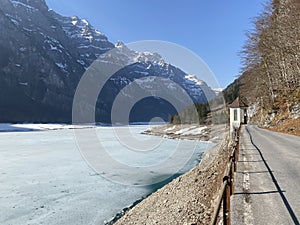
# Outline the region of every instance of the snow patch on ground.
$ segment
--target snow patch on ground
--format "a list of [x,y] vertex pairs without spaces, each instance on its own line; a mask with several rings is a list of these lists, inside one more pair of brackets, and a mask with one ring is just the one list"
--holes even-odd
[[176,127],[175,125],[171,127],[164,130],[165,132],[168,131],[174,130]]
[[179,135],[182,134],[183,134],[189,131],[190,130],[195,128],[196,127],[198,126],[192,126],[190,127],[184,128],[175,132],[175,134]]
[[207,129],[207,128],[205,125],[204,127],[200,127],[193,129],[191,129],[187,131],[182,133],[182,135],[198,135],[202,134],[205,129]]

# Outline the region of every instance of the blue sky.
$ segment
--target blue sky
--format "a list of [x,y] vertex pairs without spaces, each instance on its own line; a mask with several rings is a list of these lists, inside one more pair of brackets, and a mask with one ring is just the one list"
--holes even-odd
[[[49,7],[59,13],[68,16],[76,15],[87,20],[96,28],[107,36],[111,42],[115,42],[119,40],[128,43],[144,40],[159,40],[171,42],[187,48],[197,54],[210,67],[221,87],[225,87],[235,79],[240,74],[240,59],[237,54],[240,50],[246,38],[245,31],[252,29],[251,19],[256,16],[262,10],[264,1],[246,0],[184,0],[107,0],[46,0]],[[189,73],[194,73],[193,68],[189,71],[184,70]]]

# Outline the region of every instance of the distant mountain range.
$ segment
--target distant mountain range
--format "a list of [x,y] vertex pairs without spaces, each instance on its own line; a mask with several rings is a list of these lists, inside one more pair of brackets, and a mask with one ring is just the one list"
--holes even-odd
[[[106,63],[116,63],[104,54],[113,49],[119,56],[118,60],[130,62],[128,66],[115,73],[106,83],[98,98],[95,119],[100,122],[110,123],[111,108],[115,98],[120,92],[128,84],[136,80],[141,89],[149,89],[149,97],[142,100],[136,104],[130,116],[130,122],[148,121],[154,117],[160,117],[167,120],[170,115],[177,112],[171,103],[159,98],[151,97],[151,93],[163,87],[151,86],[151,76],[166,78],[165,82],[172,81],[184,89],[195,103],[202,103],[215,97],[215,92],[209,88],[205,82],[198,80],[195,76],[187,74],[178,68],[165,62],[159,54],[147,52],[139,52],[131,50],[121,42],[115,44],[111,43],[105,35],[97,30],[87,21],[76,17],[64,17],[49,9],[44,0],[0,0],[0,118],[0,122],[71,122],[73,97],[77,86],[82,76],[96,59]],[[171,82],[163,85],[171,91],[173,87]],[[143,82],[138,79],[145,78],[150,77]]]

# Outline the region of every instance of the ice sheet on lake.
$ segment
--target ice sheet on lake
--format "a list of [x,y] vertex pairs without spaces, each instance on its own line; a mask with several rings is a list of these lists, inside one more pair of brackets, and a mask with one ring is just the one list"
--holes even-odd
[[[153,191],[153,186],[140,187],[136,186],[128,186],[112,182],[95,173],[83,159],[77,147],[73,130],[67,129],[56,130],[57,126],[38,125],[34,129],[51,128],[55,129],[41,132],[0,132],[0,220],[0,225],[46,224],[50,225],[65,224],[75,225],[88,224],[102,224],[104,220],[108,220],[121,210],[140,198],[147,195]],[[99,128],[88,128],[95,130],[112,156],[123,163],[127,163],[133,166],[146,166],[160,161],[172,152],[177,140],[164,139],[164,151],[155,150],[146,158],[123,149],[118,139],[114,138],[112,129],[121,129],[123,128],[104,127]],[[197,158],[211,144],[203,142],[198,142],[195,153],[184,170],[186,171],[197,164]],[[138,134],[147,126],[138,126],[131,129],[132,133],[138,138],[147,138],[147,136]],[[29,129],[25,126],[18,129]],[[5,129],[5,124],[0,126]]]
[[0,132],[13,131],[34,131],[49,130],[68,129],[76,129],[89,128],[96,127],[93,125],[78,125],[60,124],[0,124]]

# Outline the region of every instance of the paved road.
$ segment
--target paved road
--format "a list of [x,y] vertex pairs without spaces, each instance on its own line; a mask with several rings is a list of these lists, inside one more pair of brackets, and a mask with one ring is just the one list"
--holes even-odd
[[260,129],[255,126],[248,125],[242,128],[239,161],[236,179],[236,193],[232,198],[232,224],[240,225],[244,224],[263,225],[281,225],[292,224],[299,225],[300,217],[300,137],[272,132],[264,129]]

